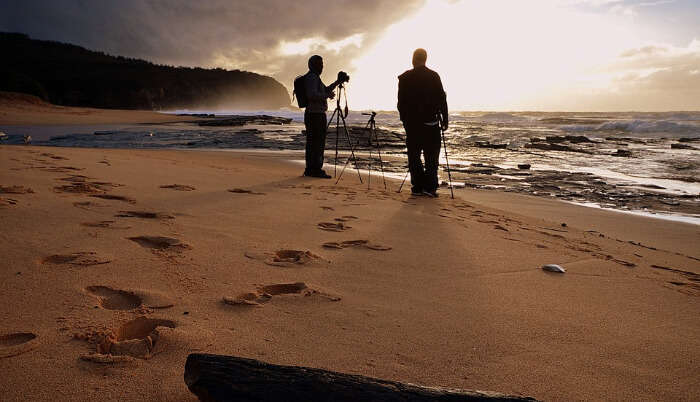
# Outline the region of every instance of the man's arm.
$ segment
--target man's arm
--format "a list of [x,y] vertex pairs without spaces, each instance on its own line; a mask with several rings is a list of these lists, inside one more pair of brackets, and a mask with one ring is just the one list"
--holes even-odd
[[336,80],[336,81],[331,84],[330,85],[326,87],[326,90],[329,94],[333,92],[335,88],[339,85],[339,81]]
[[399,112],[401,122],[402,120],[403,122],[402,113],[402,109],[403,111],[405,104],[406,106],[406,92],[405,85],[401,79],[402,78],[399,78],[398,89],[398,97],[397,108]]

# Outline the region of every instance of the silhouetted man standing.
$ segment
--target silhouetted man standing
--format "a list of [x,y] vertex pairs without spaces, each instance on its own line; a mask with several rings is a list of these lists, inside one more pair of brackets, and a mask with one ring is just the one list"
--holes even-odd
[[305,110],[304,119],[306,130],[306,149],[305,147],[306,166],[304,176],[327,178],[331,177],[322,169],[324,161],[324,155],[326,138],[327,120],[326,114],[327,108],[327,99],[332,99],[335,95],[333,91],[340,81],[336,81],[329,86],[325,86],[321,80],[320,76],[323,70],[323,58],[317,54],[308,59],[309,72],[305,75],[305,90],[308,103]]
[[[398,97],[398,110],[406,132],[406,142],[408,155],[409,169],[411,175],[412,193],[416,195],[426,195],[437,198],[438,176],[438,169],[441,140],[440,125],[444,131],[448,126],[448,110],[445,93],[439,75],[425,66],[427,58],[427,52],[423,49],[416,49],[413,54],[413,69],[405,72],[399,76]],[[421,160],[421,152],[425,160],[425,169]]]

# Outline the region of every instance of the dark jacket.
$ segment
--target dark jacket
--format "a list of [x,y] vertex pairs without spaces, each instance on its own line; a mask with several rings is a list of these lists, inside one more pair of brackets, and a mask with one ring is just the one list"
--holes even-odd
[[306,108],[306,112],[313,113],[325,113],[328,108],[327,103],[331,90],[323,84],[318,74],[309,70],[305,76],[305,86],[308,103]]
[[436,72],[424,66],[420,66],[405,72],[399,76],[398,102],[397,106],[400,116],[401,121],[405,123],[423,123],[436,121],[436,115],[440,114],[444,122],[448,122],[448,109],[446,99],[446,95],[439,76]]

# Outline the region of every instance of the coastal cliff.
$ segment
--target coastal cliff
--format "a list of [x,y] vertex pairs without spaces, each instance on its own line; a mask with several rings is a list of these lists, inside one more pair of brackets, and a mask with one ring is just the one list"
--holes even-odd
[[26,35],[14,33],[0,33],[0,52],[3,56],[3,62],[0,66],[0,90],[30,94],[57,105],[105,108],[157,110],[184,108],[207,108],[274,109],[290,105],[290,98],[286,88],[273,78],[248,71],[164,66],[142,60],[110,55],[69,44],[32,39]]

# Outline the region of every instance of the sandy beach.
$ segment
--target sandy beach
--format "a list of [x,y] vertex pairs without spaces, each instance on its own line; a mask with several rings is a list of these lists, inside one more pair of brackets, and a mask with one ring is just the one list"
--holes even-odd
[[5,125],[58,125],[130,123],[157,123],[190,121],[197,120],[190,116],[179,116],[143,110],[129,110],[103,109],[83,107],[69,107],[51,104],[31,95],[0,91],[0,124]]
[[[196,400],[183,383],[184,361],[190,352],[206,352],[253,358],[277,364],[300,365],[427,385],[496,391],[550,400],[698,400],[700,383],[696,374],[700,357],[700,321],[698,317],[700,259],[699,226],[593,209],[522,195],[470,190],[451,201],[445,189],[439,199],[415,198],[395,192],[395,181],[386,192],[375,180],[370,191],[349,173],[339,182],[300,177],[301,166],[276,153],[116,150],[5,146],[0,147],[1,265],[0,391],[4,400]],[[543,272],[542,264],[562,264],[565,274]]]

